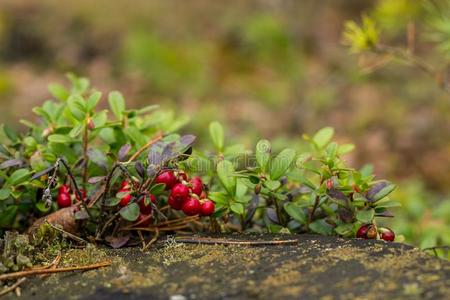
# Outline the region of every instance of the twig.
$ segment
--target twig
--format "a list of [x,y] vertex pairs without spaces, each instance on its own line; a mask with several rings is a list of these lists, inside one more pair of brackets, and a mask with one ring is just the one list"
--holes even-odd
[[[57,256],[52,263],[48,266],[45,268],[56,269],[60,261],[62,256],[60,251]],[[41,277],[39,278],[43,278],[50,275],[48,274],[43,274],[39,276]]]
[[50,226],[51,227],[56,230],[59,231],[70,238],[76,241],[87,244],[89,243],[85,240],[77,236],[62,229],[52,224],[46,220],[46,224],[47,222]]
[[126,163],[130,163],[133,161],[142,154],[145,150],[158,141],[162,139],[163,135],[162,133],[159,133],[156,137],[151,140],[146,144],[134,153]]
[[148,244],[143,247],[142,252],[145,252],[152,244],[156,242],[159,236],[159,231],[156,227],[156,229],[155,233],[153,237],[149,242]]
[[177,230],[186,228],[188,224],[182,224],[184,225],[179,225],[171,227],[150,227],[144,228],[146,227],[132,228],[124,228],[120,230],[122,231],[138,231],[138,230],[150,232],[163,231],[175,231]]
[[445,77],[444,72],[439,70],[433,66],[429,64],[421,58],[411,53],[411,51],[405,51],[404,49],[383,45],[377,45],[373,51],[379,54],[386,54],[390,55],[411,65],[416,67],[433,78],[442,89],[450,94],[450,88],[449,83]]
[[138,231],[138,234],[142,244],[142,252],[143,250],[144,249],[146,244],[145,245],[145,240],[141,231]]
[[25,277],[19,279],[12,285],[6,288],[5,288],[1,291],[0,292],[0,297],[5,295],[13,291],[21,285],[26,279]]
[[257,246],[262,245],[276,245],[297,244],[298,240],[293,239],[289,240],[273,240],[267,241],[255,240],[257,241],[251,240],[232,240],[217,238],[213,238],[191,237],[175,237],[176,242],[186,243],[209,244],[235,245]]
[[97,240],[101,238],[101,237],[104,233],[110,224],[120,215],[120,211],[119,211],[116,213],[109,219],[98,233],[96,236],[96,238]]
[[[76,181],[74,177],[70,168],[65,160],[61,158],[57,159],[63,164],[67,172],[67,173],[71,180],[75,190],[75,192],[79,199],[83,199],[83,195],[79,189]],[[84,200],[80,202],[91,220],[93,220],[93,217],[88,209],[87,205]]]
[[[87,152],[88,152],[89,132],[88,124],[87,123],[85,119],[85,121],[86,123],[84,127],[84,131],[82,140],[83,146],[83,161],[84,159],[83,166],[83,183],[86,183],[88,178],[88,169],[89,157]],[[84,198],[79,198],[82,199]]]
[[316,196],[315,202],[313,207],[309,214],[308,219],[308,224],[310,224],[312,222],[315,212],[316,211],[320,201],[320,197],[318,196]]
[[18,278],[35,275],[42,274],[47,274],[67,272],[76,271],[83,271],[96,269],[109,266],[112,264],[110,261],[106,261],[98,263],[84,266],[69,267],[54,269],[44,269],[30,270],[22,271],[0,275],[0,281],[3,281],[11,279]]
[[32,268],[32,270],[39,270],[48,269],[54,266],[59,263],[61,257],[61,253],[58,253],[58,254],[54,260],[49,265],[38,267]]

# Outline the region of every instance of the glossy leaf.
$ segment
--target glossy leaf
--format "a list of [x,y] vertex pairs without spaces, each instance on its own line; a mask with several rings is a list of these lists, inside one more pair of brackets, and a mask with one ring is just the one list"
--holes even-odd
[[330,127],[325,127],[320,130],[314,135],[312,139],[316,146],[320,149],[324,148],[331,140],[334,134],[334,129]]
[[218,122],[212,122],[209,127],[209,129],[210,135],[217,150],[221,152],[223,150],[224,142],[224,131],[222,125]]
[[305,224],[307,219],[306,213],[305,212],[303,208],[294,203],[290,202],[289,202],[284,205],[284,209],[288,215],[292,217],[295,220],[302,224]]
[[139,205],[135,203],[131,203],[126,206],[120,209],[119,213],[121,216],[123,218],[128,221],[134,221],[138,219],[139,215]]
[[236,193],[236,178],[234,175],[234,168],[233,164],[229,161],[224,160],[224,161],[219,162],[217,166],[217,173],[220,181],[224,187],[231,196],[234,196]]
[[288,149],[285,149],[281,152],[273,159],[272,159],[270,171],[270,176],[272,180],[276,180],[285,175],[285,173],[291,166],[294,160],[296,155],[295,150],[287,148]]
[[267,171],[268,164],[270,160],[271,150],[271,145],[269,141],[267,140],[261,140],[257,143],[256,147],[256,151],[255,153],[257,162],[263,173]]

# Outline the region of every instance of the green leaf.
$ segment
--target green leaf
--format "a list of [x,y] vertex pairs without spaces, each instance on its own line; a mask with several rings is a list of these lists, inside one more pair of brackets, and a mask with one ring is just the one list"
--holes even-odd
[[333,161],[335,158],[337,153],[338,147],[338,145],[337,144],[333,142],[328,145],[326,149],[327,154],[327,158],[329,161]]
[[226,157],[235,157],[242,154],[246,152],[244,145],[240,144],[236,144],[234,145],[233,145],[226,147],[223,153],[225,156]]
[[126,206],[122,208],[119,212],[119,213],[122,217],[123,218],[128,221],[134,221],[138,219],[139,215],[139,205],[135,203],[131,203]]
[[89,86],[89,84],[90,84],[88,79],[84,77],[78,77],[72,73],[69,73],[65,76],[71,81],[72,85],[72,91],[79,94],[85,93]]
[[125,129],[125,131],[126,135],[139,147],[140,147],[146,144],[147,140],[147,137],[143,134],[135,127],[129,127]]
[[384,199],[382,200],[377,202],[376,204],[377,204],[376,208],[383,208],[398,207],[402,206],[400,202],[396,201],[392,201],[388,200],[389,201],[384,201]]
[[294,203],[290,202],[289,202],[284,205],[284,209],[288,215],[292,217],[295,220],[302,224],[305,224],[307,219],[306,213],[304,212],[303,208]]
[[123,118],[123,114],[125,110],[125,101],[123,95],[119,92],[117,91],[109,92],[108,101],[111,109],[114,114],[118,120],[122,120]]
[[107,110],[103,110],[97,113],[92,116],[92,121],[94,122],[95,128],[103,127],[106,124],[107,120]]
[[310,228],[313,232],[324,235],[330,235],[333,233],[333,229],[331,225],[327,223],[324,219],[319,219],[309,224],[309,230]]
[[66,101],[69,96],[69,93],[62,85],[53,83],[54,84],[50,84],[48,87],[49,92],[57,99],[61,100],[62,101]]
[[75,119],[79,120],[83,120],[86,116],[86,111],[85,100],[79,95],[72,95],[68,98],[67,103],[70,112]]
[[210,122],[209,129],[210,135],[216,148],[219,152],[222,152],[224,144],[224,131],[222,125],[218,122],[212,122],[211,124]]
[[342,224],[341,224],[335,228],[334,229],[336,233],[343,236],[347,235],[351,233],[353,229],[353,224],[349,223],[344,223]]
[[255,151],[256,159],[257,161],[259,166],[264,174],[267,170],[267,167],[270,160],[271,150],[271,145],[269,141],[267,140],[261,140],[257,143],[256,148],[256,153]]
[[97,165],[102,168],[106,169],[108,166],[108,161],[106,155],[100,150],[96,148],[89,148],[87,152],[87,154],[90,160]]
[[111,198],[107,198],[105,202],[105,205],[110,207],[114,207],[114,206],[118,205],[121,200],[122,199],[117,197],[113,197]]
[[334,129],[331,127],[325,127],[320,130],[314,135],[312,139],[315,144],[319,149],[323,149],[331,140],[334,134]]
[[236,178],[234,175],[234,167],[233,165],[230,161],[224,160],[220,162],[219,162],[217,166],[217,173],[220,181],[229,194],[229,195],[234,196],[236,193]]
[[68,144],[73,142],[73,139],[68,135],[57,134],[53,134],[47,137],[49,142],[57,143]]
[[0,189],[0,200],[5,200],[10,196],[11,190],[7,187],[2,187],[4,188]]
[[74,139],[79,136],[83,129],[83,124],[79,124],[75,125],[69,133],[69,136]]
[[239,215],[243,215],[244,213],[244,205],[240,203],[239,203],[235,202],[237,203],[232,203],[230,206],[231,211],[232,211],[237,214]]
[[375,213],[375,210],[371,208],[367,210],[361,210],[356,213],[356,219],[361,222],[364,223],[372,223]]
[[114,129],[107,127],[102,129],[101,128],[99,135],[105,142],[109,144],[113,144],[117,142],[115,133]]
[[269,190],[274,191],[280,187],[281,186],[281,182],[276,180],[268,180],[264,182],[264,186],[268,188]]
[[224,205],[228,204],[229,200],[229,196],[227,194],[220,192],[210,192],[209,194],[209,198],[215,202],[217,204]]
[[152,185],[150,189],[149,188],[149,193],[155,195],[155,196],[159,195],[163,193],[165,189],[165,184],[161,183],[157,184]]
[[24,182],[25,181],[29,178],[31,174],[29,170],[27,169],[19,169],[14,172],[11,175],[8,179],[7,181],[8,185],[17,185]]
[[49,205],[48,205],[44,202],[40,201],[36,203],[35,206],[40,212],[44,213],[48,212],[51,208],[53,206]]
[[272,159],[270,171],[270,176],[272,180],[276,180],[283,176],[292,164],[296,155],[295,150],[288,148],[286,149],[285,149],[281,152],[273,159]]
[[14,222],[18,210],[18,206],[16,205],[10,205],[3,209],[0,213],[0,226],[1,228],[8,227]]
[[343,155],[353,151],[355,149],[355,145],[353,144],[342,144],[344,145],[339,145],[338,150],[338,155]]
[[87,110],[90,111],[94,109],[97,105],[100,99],[101,99],[102,93],[98,91],[92,93],[88,99],[86,103]]
[[388,184],[382,189],[370,198],[374,201],[377,201],[385,197],[391,193],[396,187],[394,184]]

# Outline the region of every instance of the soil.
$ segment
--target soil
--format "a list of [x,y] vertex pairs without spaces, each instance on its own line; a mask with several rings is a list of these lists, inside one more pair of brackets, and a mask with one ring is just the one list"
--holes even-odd
[[[70,266],[112,260],[114,265],[103,269],[79,273],[57,274],[42,278],[31,278],[22,285],[22,299],[29,299],[174,299],[303,299],[450,299],[450,262],[432,256],[404,244],[310,235],[281,235],[257,234],[220,236],[227,239],[275,240],[294,239],[298,240],[297,244],[250,246],[230,245],[191,244],[177,242],[170,237],[157,243],[144,254],[137,248],[112,249],[89,247],[85,250],[75,249],[64,254],[60,266]],[[17,299],[15,295],[11,294],[5,298]]]

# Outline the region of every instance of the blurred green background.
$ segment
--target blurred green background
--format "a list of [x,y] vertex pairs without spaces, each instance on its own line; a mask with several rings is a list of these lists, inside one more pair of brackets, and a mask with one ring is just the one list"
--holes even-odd
[[450,58],[450,5],[448,0],[437,1],[449,11],[429,12],[420,0],[390,0],[368,1],[349,0],[299,1],[290,0],[218,1],[196,0],[190,1],[162,0],[154,1],[96,0],[61,1],[53,0],[1,0],[0,5],[0,123],[19,124],[18,119],[31,117],[31,107],[44,101],[49,95],[46,88],[50,82],[64,82],[64,73],[73,72],[90,78],[94,86],[103,91],[114,89],[121,90],[132,107],[156,103],[191,117],[191,123],[185,130],[206,137],[208,122],[217,119],[226,125],[228,138],[249,145],[264,136],[279,145],[301,143],[301,135],[329,125],[336,129],[338,141],[355,143],[358,149],[346,159],[355,167],[361,167],[367,162],[373,163],[376,174],[399,184],[394,197],[403,203],[403,207],[396,210],[396,219],[387,221],[396,232],[405,236],[406,242],[423,247],[450,244],[450,95],[439,88],[434,81],[414,68],[396,64],[386,64],[384,57],[354,56],[341,42],[345,20],[359,20],[363,13],[370,14],[379,24],[384,42],[405,45],[407,28],[413,24],[417,35],[415,52],[426,60],[441,67],[448,66]]

